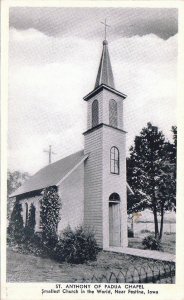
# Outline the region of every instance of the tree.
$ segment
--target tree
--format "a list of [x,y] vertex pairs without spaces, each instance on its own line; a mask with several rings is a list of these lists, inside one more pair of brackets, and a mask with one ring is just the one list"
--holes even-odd
[[33,203],[32,202],[29,210],[28,220],[27,223],[25,227],[25,236],[28,240],[29,239],[34,235],[35,229],[36,220],[35,219],[35,207]]
[[27,172],[13,171],[8,170],[7,175],[7,202],[8,220],[10,217],[11,213],[14,203],[12,199],[9,199],[9,196],[22,185],[24,181],[28,180],[30,176]]
[[7,179],[7,185],[8,195],[9,195],[14,192],[14,191],[20,187],[25,180],[29,179],[30,176],[28,172],[24,172],[16,171],[10,172],[12,171],[8,170]]
[[22,207],[18,200],[16,200],[14,205],[10,220],[8,228],[8,233],[11,239],[12,238],[15,242],[20,243],[22,242],[24,235],[23,219],[21,214],[22,210]]
[[164,212],[170,210],[175,210],[176,212],[176,158],[177,136],[177,127],[173,125],[171,130],[173,134],[173,143],[168,142],[167,141],[165,145],[166,151],[165,160],[163,160],[162,165],[161,175],[159,187],[158,191],[159,205],[160,213],[161,217],[161,221],[159,238],[161,239],[162,237],[163,230]]
[[47,247],[52,247],[55,242],[57,239],[57,230],[58,224],[60,220],[60,214],[61,202],[58,194],[56,188],[52,187],[51,187],[44,189],[43,200],[42,198],[41,204],[40,219],[42,230],[42,237],[43,241]]
[[[128,181],[135,194],[130,196],[130,201],[128,201],[128,211],[131,212],[141,211],[147,208],[152,210],[153,212],[155,228],[155,237],[161,239],[162,235],[164,214],[165,210],[171,209],[174,207],[175,199],[175,178],[174,174],[175,170],[175,165],[171,161],[171,156],[174,160],[174,149],[169,142],[166,141],[162,131],[157,130],[159,129],[148,122],[147,127],[143,128],[139,136],[135,136],[134,145],[130,149],[130,156],[127,161],[127,173]],[[161,214],[161,222],[160,231],[159,233],[158,220],[158,214]]]

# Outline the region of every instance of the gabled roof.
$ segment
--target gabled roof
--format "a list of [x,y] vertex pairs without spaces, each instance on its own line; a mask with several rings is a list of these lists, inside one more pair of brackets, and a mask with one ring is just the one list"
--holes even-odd
[[[47,187],[52,186],[57,186],[76,169],[88,156],[88,154],[84,155],[84,150],[81,150],[51,164],[43,168],[36,173],[20,187],[13,193],[9,196],[12,197],[16,197],[16,196],[35,191],[41,190]],[[133,194],[133,192],[127,182],[127,189],[130,194]]]
[[96,88],[102,84],[104,84],[115,89],[114,80],[110,58],[108,48],[108,43],[105,39],[103,42],[103,48],[100,63],[98,71],[96,80],[95,87]]
[[69,174],[71,173],[74,168],[75,168],[83,161],[88,157],[88,155],[84,155],[84,150],[81,150],[64,158],[49,165],[48,165],[40,170],[35,174],[19,188],[12,194],[11,193],[10,197],[14,197],[19,195],[38,190],[45,188],[50,186],[59,185],[62,180],[63,179]]

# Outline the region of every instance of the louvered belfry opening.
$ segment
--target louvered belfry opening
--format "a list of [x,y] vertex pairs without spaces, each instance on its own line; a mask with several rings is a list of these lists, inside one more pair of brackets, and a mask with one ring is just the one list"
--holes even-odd
[[94,127],[98,125],[99,123],[99,109],[98,100],[94,100],[92,104],[92,127]]
[[109,102],[109,125],[116,128],[118,127],[118,118],[117,103],[115,100],[111,99]]

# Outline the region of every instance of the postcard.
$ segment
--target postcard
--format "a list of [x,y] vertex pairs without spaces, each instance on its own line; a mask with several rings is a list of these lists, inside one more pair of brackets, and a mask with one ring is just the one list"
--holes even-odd
[[1,246],[2,300],[69,299],[121,299],[169,299],[184,300],[183,277],[183,249],[184,245],[183,230],[183,173],[184,129],[182,124],[184,115],[183,96],[184,68],[183,51],[183,16],[184,8],[183,1],[19,1],[2,1],[2,20],[1,27],[2,51],[1,72],[2,101],[1,200],[2,223]]

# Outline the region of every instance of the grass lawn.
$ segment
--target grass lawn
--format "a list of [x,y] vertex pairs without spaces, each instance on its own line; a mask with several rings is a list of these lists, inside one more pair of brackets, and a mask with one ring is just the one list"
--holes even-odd
[[[102,251],[98,253],[97,261],[80,264],[59,263],[53,260],[46,258],[37,257],[33,255],[29,254],[21,254],[12,250],[13,249],[7,248],[7,281],[12,282],[81,282],[86,281],[90,282],[93,275],[98,276],[111,272],[117,273],[121,269],[126,270],[124,269],[138,267],[145,265],[149,262],[149,264],[156,264],[153,260],[133,256],[119,253],[108,252]],[[160,262],[156,262],[157,266],[162,264]]]
[[[170,253],[175,254],[175,246],[176,234],[174,233],[170,233],[172,234],[164,234],[162,239],[162,243],[163,251],[166,252]],[[142,245],[142,241],[144,237],[150,234],[150,233],[145,234],[147,235],[140,235],[140,237],[134,238],[129,238],[129,242],[128,244],[130,248],[133,248],[144,249]]]

